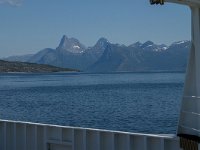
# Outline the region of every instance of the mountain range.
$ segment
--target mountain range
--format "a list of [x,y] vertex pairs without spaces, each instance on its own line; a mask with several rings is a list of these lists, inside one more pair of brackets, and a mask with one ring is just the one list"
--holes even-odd
[[75,68],[83,71],[98,72],[105,72],[128,71],[140,72],[157,71],[185,71],[187,62],[188,54],[190,46],[190,41],[183,41],[175,42],[168,46],[164,44],[159,45],[152,42],[153,41],[148,41],[144,43],[137,42],[128,46],[124,45],[110,43],[106,38],[100,38],[95,45],[91,47],[87,47],[83,45],[80,41],[74,38],[68,38],[65,34],[61,40],[57,48],[54,49],[50,48],[46,48],[33,55],[13,56],[4,59],[6,60],[13,61],[18,61],[35,63],[53,65],[58,67],[69,68]]

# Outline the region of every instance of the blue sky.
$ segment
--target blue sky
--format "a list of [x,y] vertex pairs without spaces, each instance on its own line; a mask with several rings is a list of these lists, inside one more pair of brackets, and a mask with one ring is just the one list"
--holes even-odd
[[[20,4],[20,0],[0,0],[0,57],[4,57],[12,55],[17,55],[34,53],[44,48],[48,47],[53,48],[57,47],[62,36],[65,34],[69,37],[74,37],[80,40],[80,42],[88,46],[93,46],[100,37],[106,37],[110,42],[128,45],[138,41],[144,42],[151,39],[154,43],[163,44],[161,43],[170,44],[175,41],[184,40],[190,40],[190,10],[185,6],[174,4],[167,4],[163,6],[150,6],[148,0],[23,0]],[[14,2],[19,2],[15,7]]]

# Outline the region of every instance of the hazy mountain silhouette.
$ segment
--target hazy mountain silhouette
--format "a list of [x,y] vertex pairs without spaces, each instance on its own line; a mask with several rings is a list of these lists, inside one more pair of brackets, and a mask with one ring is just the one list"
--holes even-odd
[[82,44],[77,39],[73,38],[69,38],[64,35],[61,40],[59,46],[55,49],[48,48],[44,49],[33,55],[15,56],[9,57],[5,60],[16,61],[22,61],[43,64],[48,64],[60,67],[74,68],[79,69],[84,71],[99,72],[129,71],[185,71],[190,45],[190,41],[181,41],[173,43],[169,46],[162,44],[163,45],[158,45],[150,41],[144,43],[138,42],[132,44],[128,46],[110,43],[106,38],[100,38],[94,46],[88,48]]

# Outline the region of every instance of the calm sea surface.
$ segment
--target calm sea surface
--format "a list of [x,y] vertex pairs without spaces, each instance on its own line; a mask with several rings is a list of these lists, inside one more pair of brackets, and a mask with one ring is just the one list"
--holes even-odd
[[26,121],[72,126],[104,129],[126,131],[148,133],[175,133],[177,125],[181,97],[183,89],[184,73],[124,73],[102,74],[72,73],[54,73],[52,74],[0,74],[0,118],[4,119]]

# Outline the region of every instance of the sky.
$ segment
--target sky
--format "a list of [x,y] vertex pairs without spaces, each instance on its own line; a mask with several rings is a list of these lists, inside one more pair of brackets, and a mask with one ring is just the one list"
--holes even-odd
[[176,41],[185,40],[190,40],[191,38],[190,27],[191,29],[190,20],[191,13],[188,7],[181,5],[167,3],[162,6],[154,6],[150,5],[148,0],[0,0],[0,58],[14,55],[31,54],[35,53],[44,48],[56,48],[58,45],[62,36],[65,35],[76,38],[82,43],[87,46],[93,46],[101,36],[107,38],[110,42],[115,43],[129,45],[138,41],[143,42],[150,40],[157,44],[166,44],[168,45]]

